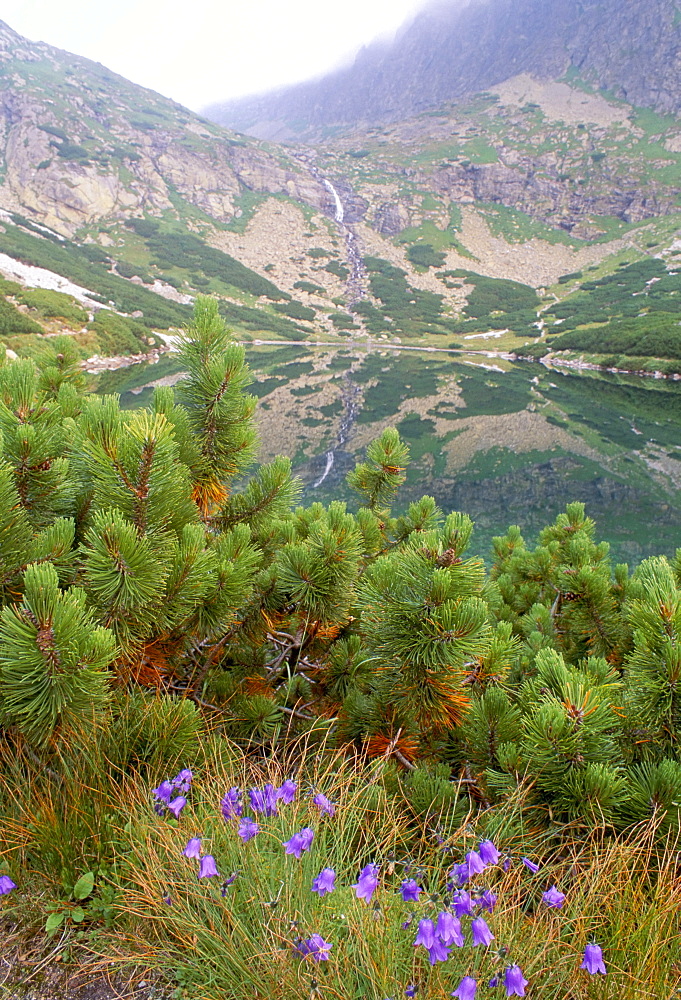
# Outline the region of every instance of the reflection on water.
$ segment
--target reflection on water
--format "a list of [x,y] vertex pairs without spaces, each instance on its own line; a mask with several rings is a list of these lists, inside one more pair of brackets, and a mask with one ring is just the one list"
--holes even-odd
[[[571,500],[583,500],[598,525],[598,537],[610,541],[615,559],[633,563],[654,552],[672,554],[681,541],[681,383],[591,372],[549,370],[538,364],[488,360],[477,356],[352,349],[327,350],[291,346],[248,348],[248,358],[254,373],[263,461],[281,453],[289,455],[306,485],[306,500],[349,496],[343,477],[361,456],[368,443],[386,426],[396,425],[411,449],[411,463],[398,506],[429,492],[445,510],[466,510],[477,521],[473,549],[488,555],[491,538],[516,522],[529,540]],[[180,375],[176,361],[166,356],[156,366],[141,365],[100,376],[98,392],[121,391],[123,406],[132,407],[150,404],[154,384],[172,384]]]

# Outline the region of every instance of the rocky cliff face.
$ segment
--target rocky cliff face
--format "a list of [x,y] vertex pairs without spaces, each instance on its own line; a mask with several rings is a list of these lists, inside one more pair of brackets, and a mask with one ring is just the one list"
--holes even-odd
[[40,43],[28,42],[0,21],[0,207],[26,215],[66,236],[98,223],[149,213],[177,212],[179,200],[219,222],[227,222],[240,213],[239,200],[245,191],[288,195],[317,209],[332,211],[332,199],[325,188],[285,154],[269,152],[252,141],[215,126],[157,94],[134,85],[96,64]]
[[462,10],[458,0],[447,0],[421,13],[389,46],[374,46],[360,52],[353,66],[317,81],[256,98],[214,105],[205,112],[216,122],[256,134],[283,135],[308,130],[333,123],[394,121],[490,87],[524,71],[544,80],[571,72],[631,103],[674,114],[681,111],[681,0],[539,0],[475,0]]

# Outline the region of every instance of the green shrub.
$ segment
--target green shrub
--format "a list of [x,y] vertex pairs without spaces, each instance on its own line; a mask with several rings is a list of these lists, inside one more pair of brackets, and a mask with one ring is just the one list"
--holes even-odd
[[77,325],[82,325],[88,321],[88,313],[72,296],[60,292],[43,289],[27,289],[18,296],[19,300],[24,304],[37,311],[42,318],[60,318]]

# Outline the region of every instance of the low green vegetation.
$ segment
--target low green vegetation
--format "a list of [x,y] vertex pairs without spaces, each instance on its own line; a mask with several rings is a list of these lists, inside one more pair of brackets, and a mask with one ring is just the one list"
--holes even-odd
[[226,285],[255,296],[264,296],[274,301],[288,298],[288,294],[281,291],[272,283],[224,252],[210,246],[193,234],[163,227],[157,221],[132,219],[126,224],[138,235],[143,237],[152,257],[153,263],[161,269],[174,268],[192,271],[209,278],[218,278]]
[[82,325],[88,321],[88,312],[71,296],[60,292],[43,289],[22,289],[17,296],[18,301],[35,311],[41,319],[57,318],[76,325]]
[[[123,411],[117,396],[90,396],[73,355],[47,345],[37,368],[29,359],[0,365],[0,896],[13,930],[43,927],[51,954],[67,962],[91,953],[156,967],[183,1000],[262,1000],[320,993],[372,998],[415,993],[433,1000],[499,977],[510,997],[530,988],[547,998],[625,996],[670,996],[680,983],[675,944],[679,931],[678,837],[681,826],[681,701],[677,683],[681,621],[681,556],[648,558],[634,571],[612,562],[581,502],[571,502],[530,546],[516,525],[495,539],[489,566],[468,554],[474,523],[423,495],[397,517],[392,509],[411,457],[396,428],[386,428],[346,479],[356,512],[340,501],[300,505],[301,488],[284,458],[252,470],[256,441],[245,351],[226,334],[214,301],[201,298],[176,360],[186,378],[155,390],[148,408]],[[404,413],[400,425],[418,442],[432,435],[434,420]],[[407,386],[429,396],[438,376],[422,367],[423,384]],[[312,369],[292,355],[284,367]]]
[[668,271],[663,261],[655,258],[647,258],[633,263],[624,263],[615,272],[595,281],[581,281],[580,289],[548,309],[545,316],[550,332],[559,334],[548,341],[552,350],[571,350],[600,354],[676,359],[681,359],[681,275]]
[[7,224],[3,239],[3,251],[25,263],[45,268],[63,276],[92,292],[94,297],[99,296],[104,303],[112,302],[116,309],[125,313],[142,312],[140,322],[147,327],[165,329],[180,327],[190,319],[192,311],[189,307],[169,301],[146,289],[110,273],[96,254],[97,250],[89,245],[80,246],[76,243],[43,236],[39,238],[23,228]]

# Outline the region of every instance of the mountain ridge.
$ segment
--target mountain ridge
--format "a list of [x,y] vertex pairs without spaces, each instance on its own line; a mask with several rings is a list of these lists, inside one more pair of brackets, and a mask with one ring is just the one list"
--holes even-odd
[[678,0],[631,0],[626,5],[610,0],[477,0],[465,8],[441,3],[422,11],[398,33],[392,44],[370,46],[361,51],[352,66],[342,68],[322,78],[263,95],[212,104],[203,111],[209,118],[224,125],[262,137],[309,138],[324,126],[353,122],[395,121],[493,86],[524,71],[543,79],[557,78],[576,70],[591,83],[633,104],[676,115],[681,109],[681,6]]

